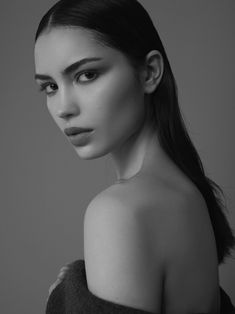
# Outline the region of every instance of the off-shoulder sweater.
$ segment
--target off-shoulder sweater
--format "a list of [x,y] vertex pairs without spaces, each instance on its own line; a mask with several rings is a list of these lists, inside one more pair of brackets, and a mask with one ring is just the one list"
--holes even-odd
[[[85,266],[84,260],[77,260],[70,264],[68,269],[63,279],[51,293],[46,305],[46,314],[121,314],[150,314],[150,312],[123,305],[108,301],[98,297],[91,293],[87,285]],[[235,314],[235,308],[226,292],[220,286],[221,304],[220,314]]]

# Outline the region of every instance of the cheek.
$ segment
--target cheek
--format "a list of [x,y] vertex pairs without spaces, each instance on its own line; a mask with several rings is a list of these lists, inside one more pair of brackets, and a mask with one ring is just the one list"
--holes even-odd
[[142,124],[144,120],[144,95],[138,83],[133,76],[133,72],[120,72],[112,73],[98,84],[93,96],[96,102],[95,105],[95,112],[96,114],[95,123],[102,134],[102,137],[113,141],[126,138],[133,134]]

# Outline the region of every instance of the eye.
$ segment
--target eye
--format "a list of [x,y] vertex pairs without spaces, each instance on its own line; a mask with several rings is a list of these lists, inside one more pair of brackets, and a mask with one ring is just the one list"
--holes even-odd
[[[98,75],[97,71],[86,71],[82,73],[81,73],[75,77],[76,79],[76,81],[85,82],[87,82],[95,80],[96,77],[97,79]],[[84,77],[88,77],[88,80],[84,79],[86,80],[80,80],[79,78],[83,76]],[[94,79],[89,79],[92,78]]]
[[[53,89],[53,88],[55,89],[56,88],[56,84],[52,83],[48,83],[50,82],[46,83],[45,83],[41,85],[39,91],[43,91],[45,90],[47,95],[50,95],[54,93],[56,91],[54,90]],[[47,87],[48,87],[52,88],[52,90],[52,91],[48,91]]]

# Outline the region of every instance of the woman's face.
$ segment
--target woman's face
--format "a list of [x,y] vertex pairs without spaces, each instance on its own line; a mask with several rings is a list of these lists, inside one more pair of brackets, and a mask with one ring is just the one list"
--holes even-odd
[[[121,147],[124,142],[132,135],[139,130],[144,122],[145,115],[144,100],[144,92],[140,82],[135,76],[133,69],[124,55],[118,51],[98,43],[87,30],[79,28],[68,28],[62,27],[53,29],[39,37],[35,45],[35,58],[36,80],[40,86],[44,86],[47,97],[47,105],[49,112],[63,133],[65,128],[74,127],[88,128],[94,130],[82,141],[73,144],[79,156],[85,159],[96,158],[111,152]],[[100,58],[100,60],[87,62],[80,65],[70,66],[85,58]]]

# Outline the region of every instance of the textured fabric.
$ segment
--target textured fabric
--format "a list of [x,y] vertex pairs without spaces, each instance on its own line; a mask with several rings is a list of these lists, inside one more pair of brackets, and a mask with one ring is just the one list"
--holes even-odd
[[[51,293],[46,306],[46,314],[98,314],[102,313],[107,314],[149,314],[149,312],[118,304],[104,300],[94,295],[88,290],[86,278],[85,265],[84,260],[78,260],[69,265],[69,270],[67,271],[63,280]],[[229,297],[224,290],[220,286],[221,300],[221,309],[220,314],[235,314],[235,309]]]

